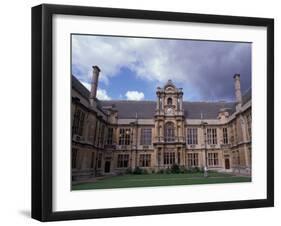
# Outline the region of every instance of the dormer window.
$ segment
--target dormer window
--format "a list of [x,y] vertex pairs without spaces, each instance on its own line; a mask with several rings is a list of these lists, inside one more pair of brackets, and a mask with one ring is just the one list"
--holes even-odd
[[170,105],[172,105],[172,98],[169,97],[167,100],[167,104]]

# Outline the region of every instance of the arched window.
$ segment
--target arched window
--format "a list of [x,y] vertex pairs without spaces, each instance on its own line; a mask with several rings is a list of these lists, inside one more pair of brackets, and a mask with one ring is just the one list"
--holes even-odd
[[172,105],[172,98],[170,96],[167,100],[167,104],[170,105]]
[[175,140],[175,134],[174,123],[170,122],[169,122],[165,124],[165,141],[167,142],[171,142]]

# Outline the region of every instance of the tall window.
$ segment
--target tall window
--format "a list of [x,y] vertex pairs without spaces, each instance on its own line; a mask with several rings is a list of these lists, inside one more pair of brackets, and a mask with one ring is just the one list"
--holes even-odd
[[194,167],[199,165],[198,162],[198,153],[188,153],[188,166],[190,167]]
[[167,165],[173,165],[175,162],[175,152],[165,152],[164,155],[164,164]]
[[215,128],[207,128],[207,143],[210,144],[217,144],[217,129]]
[[167,104],[170,105],[172,105],[172,98],[170,96],[167,100]]
[[223,142],[224,144],[228,144],[228,132],[227,128],[223,128]]
[[215,166],[219,165],[218,154],[219,153],[208,153],[208,165],[211,166]]
[[151,154],[140,154],[140,158],[139,165],[142,167],[150,167],[151,163]]
[[151,145],[151,143],[152,129],[150,128],[141,128],[141,142],[140,140],[141,145]]
[[165,141],[170,142],[175,140],[175,133],[174,124],[171,122],[169,122],[165,124]]
[[198,141],[197,128],[188,128],[187,131],[187,144],[198,144]]
[[130,143],[130,138],[131,132],[130,128],[120,128],[119,133],[120,133],[119,136],[119,145],[129,145]]
[[85,117],[85,113],[81,110],[79,108],[77,109],[76,110],[76,111],[74,115],[73,124],[73,134],[76,134],[82,136],[83,132],[84,121]]
[[108,128],[107,140],[107,144],[111,145],[113,142],[113,128]]
[[78,150],[76,148],[72,148],[72,169],[74,169],[78,166],[76,166],[77,158],[77,154]]
[[129,155],[127,154],[119,154],[117,160],[117,167],[120,168],[124,168],[128,167],[129,157]]

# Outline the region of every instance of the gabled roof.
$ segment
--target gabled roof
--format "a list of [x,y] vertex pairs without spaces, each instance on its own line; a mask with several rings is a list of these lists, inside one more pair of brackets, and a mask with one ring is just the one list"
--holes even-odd
[[85,98],[88,99],[89,97],[90,92],[89,91],[76,77],[72,75],[72,88],[73,88],[78,92]]

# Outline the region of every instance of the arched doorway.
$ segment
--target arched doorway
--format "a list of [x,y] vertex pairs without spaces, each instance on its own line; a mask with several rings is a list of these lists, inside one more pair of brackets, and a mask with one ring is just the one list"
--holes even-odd
[[106,161],[105,163],[105,167],[104,171],[105,173],[109,173],[110,171],[110,161]]

